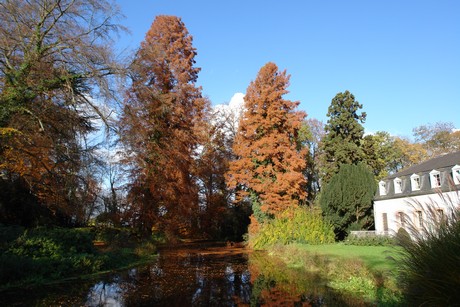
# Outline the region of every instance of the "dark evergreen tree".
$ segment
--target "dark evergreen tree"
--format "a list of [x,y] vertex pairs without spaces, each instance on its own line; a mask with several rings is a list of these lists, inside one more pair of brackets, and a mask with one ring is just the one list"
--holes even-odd
[[321,173],[322,184],[327,184],[333,175],[337,173],[342,164],[357,164],[364,160],[364,153],[361,146],[364,134],[364,129],[362,125],[366,118],[366,112],[358,113],[362,106],[348,90],[343,93],[339,93],[333,98],[327,114],[329,118],[325,127],[326,136],[323,139],[321,149],[322,153],[321,166]]
[[320,202],[323,213],[333,224],[335,229],[336,239],[342,240],[346,237],[348,229],[370,229],[373,225],[373,217],[372,202],[377,186],[373,174],[365,164],[360,163],[356,165],[343,164],[337,174],[333,175],[329,183],[323,188]]

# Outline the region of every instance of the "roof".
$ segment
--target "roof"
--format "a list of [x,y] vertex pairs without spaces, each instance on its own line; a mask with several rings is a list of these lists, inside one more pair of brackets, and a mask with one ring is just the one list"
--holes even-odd
[[452,167],[456,165],[460,165],[460,151],[452,153],[446,154],[433,158],[419,164],[410,167],[400,171],[387,177],[386,179],[393,179],[397,177],[407,176],[409,175],[422,173],[431,171],[435,169],[438,170],[443,168]]

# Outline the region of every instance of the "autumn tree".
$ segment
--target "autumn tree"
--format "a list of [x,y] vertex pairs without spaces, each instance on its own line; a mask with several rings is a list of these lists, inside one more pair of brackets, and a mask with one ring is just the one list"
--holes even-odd
[[209,102],[201,97],[201,89],[196,84],[199,68],[194,67],[196,51],[192,44],[192,38],[181,19],[174,16],[157,16],[151,26],[134,58],[130,70],[132,84],[127,94],[123,112],[121,136],[126,148],[125,160],[131,168],[130,200],[132,204],[133,220],[140,229],[149,233],[154,226],[161,228],[169,233],[189,232],[194,226],[194,218],[198,213],[198,188],[195,178],[195,158],[198,145],[202,143],[198,132],[206,118]]
[[237,200],[251,199],[254,214],[251,218],[251,231],[255,231],[258,224],[277,215],[290,206],[296,206],[306,197],[305,188],[305,179],[302,173],[305,167],[306,149],[298,146],[298,136],[305,114],[295,110],[299,103],[283,99],[283,97],[287,92],[289,77],[285,71],[279,71],[275,63],[268,63],[260,69],[255,80],[251,82],[246,92],[243,116],[240,121],[238,133],[235,139],[233,147],[236,159],[230,163],[230,168],[228,174],[228,183],[231,188],[237,188]]
[[201,137],[205,141],[202,145],[197,158],[197,170],[196,175],[199,189],[200,213],[198,217],[201,231],[208,237],[222,239],[242,240],[242,235],[247,232],[247,226],[249,222],[248,206],[244,204],[235,207],[232,203],[233,191],[227,187],[225,177],[228,170],[229,163],[233,156],[232,145],[236,132],[234,129],[235,119],[232,112],[226,112],[220,109],[212,111],[209,120],[201,131],[204,135]]
[[362,125],[366,118],[366,112],[358,113],[362,106],[348,90],[343,93],[339,93],[333,98],[329,107],[327,115],[329,118],[325,127],[325,136],[322,141],[321,152],[322,150],[321,165],[321,179],[324,185],[330,180],[332,176],[338,172],[342,164],[357,164],[365,159],[362,147],[362,142],[364,134],[364,129]]
[[399,137],[395,137],[393,143],[393,148],[396,152],[396,157],[390,165],[390,169],[392,173],[394,173],[411,166],[422,162],[429,158],[426,150],[422,144],[417,142],[412,141],[407,138]]
[[333,224],[335,229],[336,239],[341,240],[345,238],[350,228],[357,230],[364,229],[369,229],[373,224],[373,220],[372,201],[376,191],[377,186],[373,174],[365,164],[360,163],[355,165],[342,164],[338,173],[333,175],[330,181],[323,189],[320,201],[321,207],[326,218]]
[[362,146],[364,153],[364,162],[369,166],[377,181],[387,176],[391,173],[395,172],[395,167],[397,170],[397,163],[402,157],[402,153],[396,145],[396,138],[392,136],[387,132],[381,131],[375,132],[377,133],[366,135],[363,139]]
[[18,180],[54,213],[61,212],[68,222],[82,222],[87,214],[85,207],[87,200],[92,202],[98,185],[84,168],[93,163],[94,146],[88,146],[87,135],[94,130],[93,119],[102,117],[94,99],[104,105],[113,99],[113,77],[122,71],[113,56],[111,35],[121,27],[115,23],[119,15],[116,5],[110,1],[82,0],[6,0],[0,2],[0,172],[3,180]]
[[455,126],[450,122],[438,122],[434,124],[421,125],[413,129],[413,134],[415,138],[415,141],[423,145],[429,157],[433,157],[448,153],[454,152],[460,150],[460,131],[455,131]]

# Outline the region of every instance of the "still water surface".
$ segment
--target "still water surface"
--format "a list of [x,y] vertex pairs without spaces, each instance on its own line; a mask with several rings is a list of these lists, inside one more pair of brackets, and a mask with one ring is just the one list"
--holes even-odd
[[223,244],[209,243],[202,242],[160,249],[158,258],[150,264],[101,277],[97,280],[78,282],[70,282],[44,288],[6,294],[3,306],[258,306],[262,305],[281,306],[364,306],[364,304],[336,293],[326,286],[326,281],[317,276],[299,269],[287,268],[263,252],[250,252],[240,247],[228,247]]

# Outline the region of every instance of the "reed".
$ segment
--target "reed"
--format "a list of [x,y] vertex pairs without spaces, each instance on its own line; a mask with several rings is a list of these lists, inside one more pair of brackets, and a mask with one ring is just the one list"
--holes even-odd
[[[428,203],[412,202],[411,204],[417,211],[422,211],[425,218],[421,226],[419,221],[415,222],[409,220],[406,228],[408,235],[401,235],[397,236],[399,244],[402,248],[401,256],[398,261],[399,265],[399,282],[405,294],[408,305],[413,306],[448,306],[457,305],[460,301],[460,259],[460,213],[459,209],[460,201],[459,192],[457,188],[456,193],[449,195],[439,193],[441,202],[432,201]],[[440,208],[448,209],[440,212]]]

